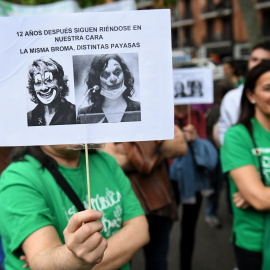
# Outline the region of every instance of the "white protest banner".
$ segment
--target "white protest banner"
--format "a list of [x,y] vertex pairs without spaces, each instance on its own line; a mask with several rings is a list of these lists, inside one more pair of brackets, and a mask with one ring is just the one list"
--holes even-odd
[[0,120],[0,146],[93,143],[172,139],[174,135],[173,118],[173,96],[171,43],[170,10],[146,10],[144,11],[134,11],[103,13],[76,13],[70,14],[12,17],[0,17],[0,62],[0,108],[2,116]]
[[100,5],[93,6],[84,8],[80,11],[84,12],[98,12],[117,11],[124,11],[135,10],[137,9],[135,0],[121,0],[123,1],[118,1],[104,4]]
[[177,68],[173,70],[173,77],[174,99],[174,105],[189,104],[204,104],[213,103],[213,71],[209,68]]
[[0,16],[25,16],[32,15],[51,14],[55,14],[76,12],[79,11],[79,7],[78,3],[74,0],[70,0],[60,1],[54,3],[39,5],[33,5],[35,6],[28,5],[24,5],[16,4],[0,0]]

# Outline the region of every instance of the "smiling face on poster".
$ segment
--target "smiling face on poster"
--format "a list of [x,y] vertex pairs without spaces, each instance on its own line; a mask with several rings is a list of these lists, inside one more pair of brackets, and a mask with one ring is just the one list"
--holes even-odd
[[[0,118],[0,146],[68,144],[156,140],[173,139],[173,94],[169,89],[173,88],[172,71],[170,25],[170,10],[152,10],[150,11],[133,11],[105,13],[78,13],[70,14],[0,18],[1,28],[0,60],[7,65],[0,65],[0,110],[5,117]],[[160,67],[157,71],[156,66]]]
[[204,104],[213,103],[213,83],[212,70],[208,68],[179,68],[173,70],[174,94],[174,105],[189,104]]
[[[27,120],[28,126],[37,126],[60,125],[67,125],[76,123],[75,105],[71,103],[66,99],[69,94],[69,89],[67,76],[64,75],[63,67],[53,59],[45,57],[42,57],[33,61],[29,68],[28,81],[28,91],[30,95],[30,100],[37,105],[33,109],[28,111],[27,116]],[[32,104],[28,102],[30,109]]]

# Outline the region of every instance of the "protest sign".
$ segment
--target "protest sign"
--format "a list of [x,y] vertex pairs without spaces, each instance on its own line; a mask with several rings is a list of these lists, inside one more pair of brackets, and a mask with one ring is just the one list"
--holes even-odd
[[212,70],[209,68],[178,68],[173,70],[173,76],[174,98],[174,105],[189,104],[204,104],[213,103],[213,79]]
[[[148,10],[105,13],[81,13],[0,18],[0,62],[0,109],[3,117],[0,118],[0,146],[92,143],[173,139],[173,97],[171,43],[170,10]],[[112,103],[114,108],[110,110]]]

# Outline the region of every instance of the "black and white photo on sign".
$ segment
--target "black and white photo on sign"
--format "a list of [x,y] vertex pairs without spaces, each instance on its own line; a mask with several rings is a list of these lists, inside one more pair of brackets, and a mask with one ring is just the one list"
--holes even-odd
[[213,81],[212,70],[208,68],[178,68],[173,70],[173,80],[174,102],[175,105],[186,104],[204,104],[213,102]]
[[76,124],[76,114],[74,98],[73,83],[73,77],[68,76],[66,70],[69,70],[69,66],[64,66],[62,61],[55,60],[54,56],[51,58],[47,56],[42,56],[31,60],[27,69],[27,86],[25,90],[27,97],[27,120],[28,126],[38,126],[63,125]]
[[184,80],[180,81],[176,81],[174,85],[174,97],[176,98],[181,97],[185,98],[186,97],[199,97],[203,96],[203,81],[199,80]]
[[141,111],[139,89],[138,53],[125,53],[123,54],[112,54],[80,55],[73,56],[73,61],[74,79],[77,113],[77,124],[83,124],[106,123],[132,122],[141,121]]

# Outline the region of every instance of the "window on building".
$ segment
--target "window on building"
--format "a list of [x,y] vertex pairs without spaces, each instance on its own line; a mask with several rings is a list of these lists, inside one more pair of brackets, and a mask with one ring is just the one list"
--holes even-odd
[[213,2],[213,0],[209,0],[207,1],[206,12],[210,12],[215,10],[215,6]]
[[216,8],[222,9],[226,9],[231,8],[231,0],[221,0],[217,5],[216,3]]
[[262,32],[263,30],[263,35],[266,37],[270,37],[270,26],[269,28],[270,24],[270,9],[264,9],[262,12],[263,21]]
[[192,1],[188,0],[184,0],[185,6],[185,12],[184,19],[191,19],[192,17],[191,3],[190,2]]
[[232,38],[232,20],[231,16],[227,16],[222,19],[223,31],[222,39],[225,40],[231,40]]
[[213,19],[209,19],[208,21],[207,19],[207,35],[205,39],[205,42],[213,42],[214,38],[214,26],[213,28],[214,23]]
[[187,26],[183,28],[184,32],[184,38],[185,36],[184,44],[182,44],[186,47],[188,47],[193,46],[192,35],[192,28],[191,26]]
[[173,28],[172,31],[172,36],[171,34],[172,40],[172,48],[176,48],[179,47],[178,44],[178,28]]

